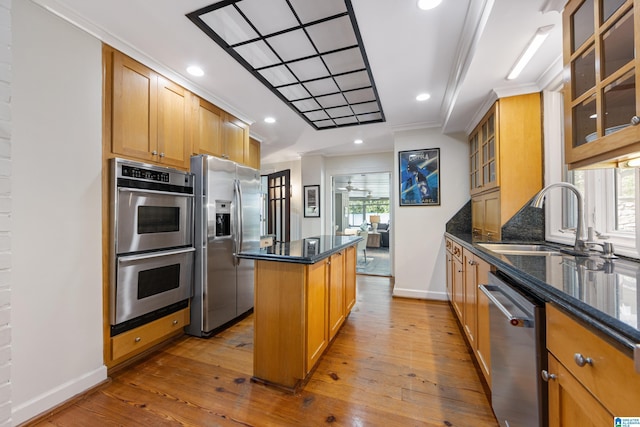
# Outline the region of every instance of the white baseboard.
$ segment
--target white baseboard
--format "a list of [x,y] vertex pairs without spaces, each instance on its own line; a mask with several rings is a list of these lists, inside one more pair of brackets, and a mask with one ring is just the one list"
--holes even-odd
[[107,379],[107,367],[103,365],[95,370],[65,383],[22,404],[16,406],[12,408],[12,425],[18,425],[42,414],[61,404],[79,394],[99,384]]
[[434,300],[447,301],[448,299],[446,292],[426,291],[394,287],[393,292],[393,296],[398,297],[429,300]]

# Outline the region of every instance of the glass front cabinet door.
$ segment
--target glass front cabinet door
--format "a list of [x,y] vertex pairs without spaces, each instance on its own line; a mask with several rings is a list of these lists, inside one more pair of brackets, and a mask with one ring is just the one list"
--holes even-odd
[[566,161],[571,168],[597,165],[610,166],[640,151],[640,114],[638,86],[638,59],[635,54],[637,39],[638,13],[640,0],[570,0],[563,13],[563,50],[566,81],[565,92],[565,151]]

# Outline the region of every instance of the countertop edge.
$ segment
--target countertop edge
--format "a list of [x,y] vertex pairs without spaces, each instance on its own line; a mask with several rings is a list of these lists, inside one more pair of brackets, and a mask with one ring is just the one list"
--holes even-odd
[[292,256],[288,255],[268,254],[270,253],[241,252],[236,255],[238,258],[255,260],[260,261],[282,262],[302,264],[314,264],[327,258],[345,248],[356,245],[364,238],[360,236],[353,236],[353,240],[343,244],[338,245],[320,253],[317,255],[305,257]]
[[594,308],[548,284],[543,281],[532,276],[495,256],[491,251],[478,246],[466,239],[445,231],[445,237],[449,238],[496,267],[501,272],[513,280],[520,289],[545,302],[549,302],[556,305],[583,322],[592,327],[608,338],[608,341],[615,345],[633,359],[633,352],[636,344],[640,344],[640,331],[616,319],[601,311]]

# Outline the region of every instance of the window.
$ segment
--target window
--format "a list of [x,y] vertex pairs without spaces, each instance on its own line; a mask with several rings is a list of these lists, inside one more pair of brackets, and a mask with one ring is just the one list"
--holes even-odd
[[[639,214],[640,168],[619,168],[576,170],[569,171],[564,164],[561,148],[563,147],[561,126],[555,125],[562,122],[563,111],[559,102],[546,104],[545,105],[545,124],[546,128],[557,129],[554,135],[546,135],[545,151],[549,153],[545,160],[547,168],[545,180],[547,185],[554,182],[563,181],[573,183],[580,191],[584,197],[584,210],[585,228],[591,228],[593,234],[585,236],[597,242],[613,242],[616,253],[635,258],[640,258],[637,242]],[[572,245],[575,240],[575,231],[577,224],[577,200],[572,192],[564,190],[554,190],[547,195],[546,226],[546,240]],[[555,120],[549,127],[547,120]],[[545,97],[551,97],[546,91]]]
[[389,199],[383,199],[351,198],[349,201],[349,226],[359,226],[363,223],[371,224],[370,217],[372,215],[380,215],[380,223],[388,223],[390,218]]

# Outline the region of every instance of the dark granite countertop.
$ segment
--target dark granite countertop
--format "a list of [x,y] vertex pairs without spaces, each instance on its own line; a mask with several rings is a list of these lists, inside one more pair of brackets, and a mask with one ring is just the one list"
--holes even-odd
[[[479,242],[469,234],[446,233],[445,235],[496,267],[498,271],[510,279],[510,283],[526,294],[545,302],[552,302],[599,331],[611,342],[632,357],[634,347],[640,343],[640,320],[637,309],[640,305],[640,295],[638,291],[640,274],[640,261],[626,258],[606,260],[597,255],[586,257],[577,257],[564,253],[548,255],[522,255],[500,254],[479,246]],[[533,242],[561,248],[568,248],[558,244],[546,242]]]
[[297,263],[306,264],[313,264],[334,254],[345,248],[356,244],[363,239],[359,236],[344,236],[322,235],[285,243],[276,243],[275,245],[261,249],[257,248],[242,252],[237,255],[240,258],[259,260]]

